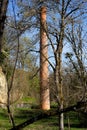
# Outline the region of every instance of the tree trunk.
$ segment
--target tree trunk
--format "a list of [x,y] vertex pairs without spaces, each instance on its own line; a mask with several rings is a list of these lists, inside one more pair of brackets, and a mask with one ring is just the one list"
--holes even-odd
[[[58,84],[58,88],[59,102],[60,106],[59,107],[60,112],[63,108],[63,101],[64,103],[63,93],[62,78],[62,56],[63,46],[64,32],[64,5],[65,1],[63,0],[62,1],[62,11],[61,18],[60,31],[59,40],[57,52],[57,59],[58,73],[58,78],[57,76],[59,83]],[[59,115],[59,130],[64,130],[64,115],[65,114],[61,113]]]
[[[64,130],[64,115],[65,114],[61,113],[59,115],[59,130]],[[61,107],[62,108],[63,108],[62,104]]]
[[68,117],[68,130],[70,130],[70,123],[69,114]]
[[[62,67],[61,62],[62,48],[62,44],[64,43],[60,42],[61,43],[59,47],[58,58],[58,78],[57,76],[58,80],[58,88],[59,102],[59,106],[60,104],[59,108],[60,112],[63,108],[63,99],[64,101],[63,96],[63,92],[62,79]],[[64,130],[64,115],[65,114],[61,113],[59,115],[59,130]]]
[[59,116],[59,130],[64,130],[64,115],[62,112],[61,114],[61,110],[63,109],[63,92],[62,88],[63,90],[62,85],[62,78],[61,65],[61,55],[59,55],[57,59],[57,64],[55,74],[55,84],[56,82],[55,86],[56,84],[56,88],[58,95],[58,99],[57,99],[59,106],[59,112],[60,112],[58,116]]
[[8,0],[0,0],[0,52],[1,54],[2,46],[2,40],[4,29],[4,23],[6,18],[6,14],[8,2]]
[[41,109],[45,110],[49,110],[50,108],[50,98],[49,94],[50,96],[49,91],[49,82],[48,67],[48,49],[47,40],[46,29],[47,31],[46,22],[46,8],[44,5],[41,9],[40,16],[41,22],[40,20],[41,25],[39,26],[41,26],[40,31],[40,97]]
[[[4,23],[5,23],[5,19],[6,19],[6,11],[7,11],[8,0],[0,0],[0,56],[2,52],[2,45],[3,45],[2,40],[3,39],[3,32],[4,32]],[[10,120],[13,126],[13,127],[16,126],[14,125],[14,121],[10,110],[10,106],[8,100],[8,99],[6,104],[7,104],[8,114],[9,114]],[[7,84],[7,82],[5,81],[6,83],[5,84]],[[5,86],[4,86],[5,87]],[[6,86],[7,87],[7,86]],[[6,88],[7,89],[7,88]],[[9,98],[9,97],[8,97]]]

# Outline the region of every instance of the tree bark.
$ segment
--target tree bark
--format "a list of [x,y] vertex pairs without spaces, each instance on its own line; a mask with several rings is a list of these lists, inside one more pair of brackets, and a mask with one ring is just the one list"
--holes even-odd
[[[6,18],[6,14],[8,2],[8,0],[0,0],[0,56],[2,52],[2,50],[3,42],[2,44],[4,30],[4,26]],[[7,103],[7,108],[10,119],[11,122],[14,128],[14,125],[15,127],[14,122],[10,109],[10,106],[8,102],[8,99],[7,101],[6,105]]]
[[4,29],[4,25],[6,17],[7,6],[8,4],[8,0],[0,0],[0,52],[1,54],[2,46],[2,40]]
[[40,20],[41,25],[39,26],[41,26],[40,31],[40,97],[41,109],[45,110],[49,110],[50,108],[50,98],[49,94],[50,96],[49,91],[49,82],[48,67],[48,59],[47,61],[48,57],[48,50],[47,39],[46,30],[47,32],[46,21],[46,7],[44,6],[42,7],[41,8],[40,16],[41,22]]
[[[59,38],[57,40],[57,47],[55,53],[55,59],[56,63],[55,70],[54,74],[55,72],[54,79],[55,77],[55,82],[57,94],[58,96],[57,95],[57,99],[59,106],[59,110],[60,112],[63,108],[64,101],[63,97],[63,93],[62,78],[62,55],[63,47],[64,33],[64,0],[62,0],[62,11],[61,16],[60,29]],[[64,114],[63,113],[59,113],[58,117],[59,115],[59,130],[64,130]]]

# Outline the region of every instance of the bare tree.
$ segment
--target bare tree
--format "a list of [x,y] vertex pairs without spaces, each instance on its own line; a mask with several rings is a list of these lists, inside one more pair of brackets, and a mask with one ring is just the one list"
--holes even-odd
[[78,25],[75,27],[73,23],[72,26],[71,32],[68,31],[66,37],[69,43],[70,43],[70,46],[72,49],[71,55],[70,53],[66,53],[66,57],[68,58],[72,65],[75,71],[77,76],[78,76],[79,85],[80,87],[78,93],[79,91],[79,95],[77,99],[81,102],[82,101],[86,101],[87,95],[87,88],[86,90],[87,83],[86,76],[87,76],[86,72],[87,74],[86,69],[86,53],[85,51],[86,47],[84,43],[85,41],[86,33],[85,31],[83,36],[82,32],[83,34],[83,30],[81,26],[82,25]]
[[[82,7],[85,1],[86,0],[81,0],[79,3],[79,0],[74,0],[76,1],[70,0],[51,1],[49,4],[48,1],[44,2],[48,5],[49,11],[51,7],[54,8],[53,11],[56,11],[56,14],[54,19],[52,13],[52,9],[51,12],[51,19],[53,18],[54,20],[50,22],[49,20],[48,29],[49,30],[47,33],[46,27],[45,29],[41,31],[44,33],[43,38],[46,42],[47,36],[49,40],[53,51],[54,61],[55,61],[55,65],[51,63],[48,59],[48,56],[46,55],[44,60],[45,61],[46,57],[54,72],[54,79],[56,88],[55,90],[55,94],[58,105],[59,113],[59,128],[60,130],[64,130],[64,124],[63,117],[63,113],[61,112],[64,106],[63,107],[64,103],[63,89],[62,80],[62,59],[63,45],[65,36],[65,32],[66,26],[68,29],[68,24],[70,24],[74,19],[74,21],[77,20],[78,16],[82,16],[80,15],[84,13],[78,10]],[[35,17],[36,18],[35,16],[37,13],[37,9],[32,8],[34,13],[34,19]],[[26,27],[25,25],[26,23],[24,21],[25,21],[29,20],[29,16],[27,19],[27,20],[23,17],[24,22],[22,28],[23,26]],[[29,5],[28,7],[28,12],[31,7]],[[44,83],[49,82],[46,79],[46,78],[43,79],[47,81]],[[30,5],[34,5],[35,4],[30,1],[32,4]],[[47,61],[43,63],[49,64],[47,62]],[[36,27],[35,24],[32,25],[35,27]],[[48,76],[46,74],[47,78],[48,80]],[[43,48],[46,48],[47,45],[44,46],[46,47]],[[37,23],[37,20],[35,19],[34,20],[34,21],[36,20]],[[36,7],[36,6],[37,5],[33,6]],[[75,12],[78,11],[78,13]],[[48,86],[47,83],[46,86]],[[30,14],[28,15],[31,16]],[[56,22],[55,20],[56,17]],[[20,26],[20,21],[19,24]],[[28,25],[27,28],[29,27]],[[45,18],[44,20],[46,20]],[[54,43],[55,41],[55,45]],[[48,53],[44,53],[46,54]],[[30,18],[32,19],[31,17]],[[29,21],[28,22],[29,24]]]
[[[54,21],[54,24],[55,26],[51,25],[51,21],[50,24],[48,24],[49,33],[47,35],[51,45],[53,51],[55,63],[55,66],[53,66],[50,62],[51,67],[53,68],[54,74],[54,78],[56,89],[54,91],[55,97],[56,95],[56,101],[57,99],[59,111],[61,111],[62,108],[63,110],[64,100],[63,90],[62,79],[62,55],[64,43],[65,35],[65,31],[73,20],[74,22],[78,20],[78,17],[80,17],[81,17],[84,12],[83,10],[79,10],[83,8],[81,7],[84,7],[84,1],[82,1],[79,3],[76,2],[78,1],[73,2],[72,0],[66,0],[68,1],[62,0],[61,0],[57,2],[58,8],[56,12],[56,14],[58,10],[58,14],[59,22],[56,26],[55,23]],[[59,130],[64,130],[64,126],[63,113],[60,113],[59,116]],[[55,40],[56,41],[54,45],[53,43],[53,39],[49,36],[52,36]],[[54,20],[57,18],[53,18]],[[78,13],[76,13],[77,11]],[[58,30],[57,28],[58,26]],[[78,16],[77,15],[78,14]]]

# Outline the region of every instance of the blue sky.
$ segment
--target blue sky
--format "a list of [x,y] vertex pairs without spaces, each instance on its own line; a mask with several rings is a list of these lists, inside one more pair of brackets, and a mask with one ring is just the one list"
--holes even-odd
[[[53,27],[55,27],[55,24],[57,29],[59,25],[59,15],[55,14],[55,12],[51,11],[52,12],[48,12],[47,15],[48,15],[47,20],[48,21],[50,22],[52,19],[54,22],[52,24]],[[29,30],[24,33],[23,36],[25,35],[25,37],[28,37],[32,40],[33,39],[35,34],[37,34],[37,29],[33,30],[29,31]],[[7,15],[11,16],[13,20],[14,16],[13,18],[14,13],[13,10],[12,3],[10,0],[9,2],[8,11]],[[64,57],[65,57],[65,53],[68,52],[72,51],[71,50],[69,44],[65,44],[63,50],[63,56],[62,55],[63,59],[62,57],[64,63],[65,59],[66,60]],[[83,22],[83,26],[85,29],[86,31],[87,27],[86,24],[87,26],[87,14],[85,14],[82,20]],[[18,19],[17,12],[19,11],[18,8],[15,3],[15,0],[13,0],[13,2],[14,6],[13,4],[15,10],[16,18],[17,19]],[[37,49],[39,49],[39,41],[36,46]],[[52,55],[52,50],[49,51],[49,56]],[[51,61],[54,62],[53,58],[52,57]],[[65,43],[68,41],[64,41]],[[39,60],[38,58],[38,62],[39,64]],[[52,41],[55,42],[55,41],[56,40]]]

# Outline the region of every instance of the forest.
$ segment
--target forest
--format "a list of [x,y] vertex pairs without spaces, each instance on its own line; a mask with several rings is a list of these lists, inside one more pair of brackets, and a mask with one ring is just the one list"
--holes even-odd
[[0,0],[0,130],[41,130],[87,130],[87,44],[87,21],[87,0],[24,0]]

